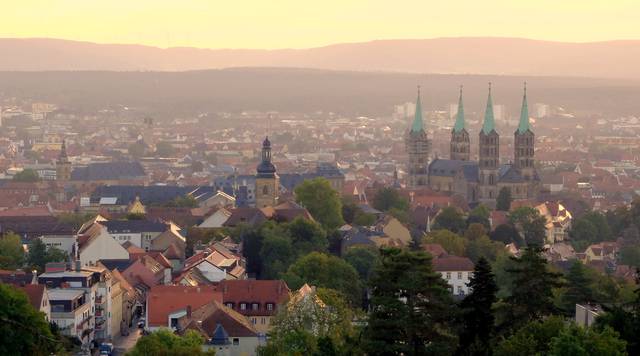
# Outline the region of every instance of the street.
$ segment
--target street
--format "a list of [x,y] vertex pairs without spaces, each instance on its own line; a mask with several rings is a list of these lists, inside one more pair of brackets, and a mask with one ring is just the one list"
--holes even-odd
[[115,339],[113,343],[114,347],[114,355],[123,355],[134,347],[137,341],[140,337],[142,333],[141,334],[141,330],[137,326],[135,322],[129,330],[129,336],[119,336]]

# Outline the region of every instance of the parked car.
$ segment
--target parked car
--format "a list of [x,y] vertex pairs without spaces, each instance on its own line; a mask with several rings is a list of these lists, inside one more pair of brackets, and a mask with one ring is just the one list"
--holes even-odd
[[141,329],[145,327],[146,323],[146,319],[144,318],[140,318],[137,324],[138,328],[142,328]]
[[100,355],[109,356],[111,356],[113,351],[113,344],[111,343],[101,343],[99,347]]

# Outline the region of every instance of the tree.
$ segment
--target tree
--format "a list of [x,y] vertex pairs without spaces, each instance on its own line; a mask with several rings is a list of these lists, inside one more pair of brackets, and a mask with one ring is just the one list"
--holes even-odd
[[476,262],[483,258],[484,258],[490,261],[495,261],[500,255],[505,254],[505,246],[503,243],[495,241],[491,241],[488,236],[485,235],[481,237],[467,242],[465,250],[465,256],[469,257],[472,261]]
[[33,308],[25,293],[21,292],[9,285],[0,283],[0,355],[48,355],[58,352],[61,346],[54,337],[43,313]]
[[433,227],[434,230],[443,229],[448,230],[457,234],[463,233],[466,227],[465,221],[462,215],[457,208],[453,207],[446,207],[440,211],[440,213],[436,216],[435,221]]
[[496,199],[496,210],[503,211],[509,211],[510,209],[511,204],[512,200],[511,192],[510,188],[504,187],[502,188],[501,188]]
[[128,146],[128,154],[134,158],[138,159],[144,156],[146,151],[146,147],[144,143],[142,141],[138,141],[134,143]]
[[492,240],[501,242],[505,244],[515,243],[519,247],[523,246],[524,242],[521,237],[517,229],[513,225],[509,224],[502,224],[497,226],[493,232],[491,232],[490,237]]
[[497,345],[494,351],[494,356],[534,355],[543,355],[547,354],[551,347],[551,340],[559,334],[564,329],[565,321],[560,317],[556,316],[552,316],[541,321],[539,320],[528,322],[519,329],[512,335],[505,339]]
[[350,247],[343,256],[344,260],[352,266],[357,271],[359,276],[362,281],[369,281],[374,269],[379,262],[380,258],[380,255],[377,249],[367,246],[357,246]]
[[515,264],[514,268],[506,271],[512,275],[513,281],[513,289],[511,295],[505,299],[509,308],[507,325],[511,324],[516,326],[521,325],[533,320],[539,320],[544,316],[550,315],[555,312],[555,308],[553,304],[553,289],[561,286],[559,273],[549,271],[546,260],[542,255],[542,249],[534,245],[526,248],[520,258],[511,257]]
[[286,230],[291,239],[292,244],[296,252],[300,255],[306,254],[313,251],[325,252],[327,250],[328,244],[327,236],[325,230],[318,223],[299,217],[286,225]]
[[460,334],[460,342],[458,354],[491,355],[491,346],[490,341],[495,325],[495,318],[493,314],[492,307],[496,300],[496,294],[498,290],[490,265],[486,259],[480,258],[475,266],[473,275],[468,284],[471,290],[470,294],[464,298],[460,305],[461,311],[461,319],[463,327]]
[[409,208],[409,203],[404,197],[400,196],[399,192],[395,189],[390,187],[386,187],[379,190],[375,195],[373,201],[373,207],[378,210],[386,212],[394,208],[403,211],[407,211]]
[[628,245],[624,244],[620,249],[618,260],[620,264],[628,265],[635,267],[640,267],[640,246],[636,245]]
[[163,157],[170,157],[175,153],[175,149],[171,143],[165,141],[161,141],[157,143],[155,152],[156,156]]
[[580,218],[575,221],[572,225],[571,229],[569,232],[570,240],[573,247],[578,251],[584,251],[587,247],[595,242],[597,238],[597,228],[587,219]]
[[298,289],[305,283],[319,287],[328,288],[333,289],[343,294],[353,305],[357,305],[361,304],[361,287],[357,271],[343,259],[333,256],[317,252],[313,252],[309,254],[301,257],[292,264],[283,276],[283,278],[292,289]]
[[566,290],[562,296],[561,307],[566,316],[573,316],[575,312],[575,305],[579,303],[591,302],[595,301],[593,292],[591,288],[592,282],[587,274],[585,266],[579,260],[575,260],[571,266],[566,277]]
[[352,224],[360,226],[369,226],[374,225],[376,220],[376,216],[372,214],[365,213],[352,199],[346,199],[342,198],[342,214],[344,221],[348,224]]
[[270,279],[276,279],[280,278],[281,273],[285,272],[290,265],[295,259],[295,253],[292,245],[290,239],[285,236],[274,234],[270,234],[264,238],[260,252],[261,261],[263,265],[261,269],[261,278]]
[[61,262],[65,261],[67,256],[65,252],[61,250],[54,247],[47,249],[46,245],[38,238],[34,238],[29,244],[29,249],[27,257],[27,264],[33,268],[37,269],[38,273],[44,271],[45,265],[50,262]]
[[543,246],[545,241],[546,233],[546,218],[540,215],[537,209],[529,207],[521,207],[512,211],[509,215],[509,219],[511,223],[521,234],[524,238],[525,243],[528,245],[534,245]]
[[473,223],[468,226],[468,227],[464,234],[464,237],[468,240],[475,240],[480,238],[481,237],[486,235],[486,231],[485,226],[479,223]]
[[25,169],[20,172],[16,173],[13,178],[14,181],[21,182],[31,182],[31,183],[40,181],[40,177],[36,171],[32,169]]
[[467,220],[467,226],[471,227],[470,226],[474,224],[481,224],[486,230],[490,230],[490,222],[489,220],[490,216],[490,212],[489,208],[482,204],[480,204],[470,211]]
[[440,244],[449,254],[459,256],[463,256],[465,252],[466,246],[467,241],[460,236],[448,230],[436,230],[427,234],[426,238],[424,239],[424,243]]
[[0,269],[14,270],[22,267],[24,262],[24,250],[19,236],[13,233],[7,233],[0,237]]
[[295,189],[295,193],[296,201],[304,206],[318,222],[320,222],[325,229],[334,229],[344,224],[342,216],[342,203],[339,196],[339,193],[332,188],[329,181],[321,177],[310,180],[306,180]]
[[198,355],[215,355],[215,351],[203,351],[202,346],[206,339],[199,333],[193,330],[189,330],[182,336],[177,335],[168,329],[161,329],[139,339],[134,348],[126,355],[133,356],[156,355],[160,356],[179,355],[183,356]]
[[430,255],[422,251],[409,251],[389,248],[381,250],[382,262],[376,269],[371,281],[372,297],[371,301],[372,305],[368,323],[364,333],[363,347],[368,355],[398,355],[451,354],[456,346],[455,338],[450,331],[449,321],[452,315],[450,308],[452,302],[447,283],[432,268]]
[[590,328],[583,328],[571,323],[561,331],[557,337],[552,338],[549,355],[554,356],[563,356],[567,355],[578,356],[602,355],[617,356],[627,355],[626,348],[626,342],[620,339],[618,333],[611,328],[607,327],[600,331]]

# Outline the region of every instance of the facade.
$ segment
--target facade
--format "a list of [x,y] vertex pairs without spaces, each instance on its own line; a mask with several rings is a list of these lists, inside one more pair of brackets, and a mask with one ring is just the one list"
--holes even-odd
[[461,297],[469,294],[470,291],[468,286],[471,276],[473,275],[474,265],[470,259],[463,257],[445,255],[433,259],[433,266],[435,271],[441,274],[442,278],[447,282],[453,295]]
[[572,215],[563,205],[558,202],[548,202],[548,201],[535,207],[538,211],[546,220],[545,229],[546,227],[546,243],[552,244],[564,241],[568,236],[572,221]]
[[257,166],[256,183],[256,207],[261,208],[271,206],[275,206],[278,204],[279,190],[280,186],[278,174],[276,172],[276,168],[271,161],[271,144],[267,136],[263,142],[262,155],[262,162]]
[[423,125],[421,102],[419,88],[416,102],[416,106],[414,120],[410,129],[407,134],[405,139],[406,149],[408,156],[408,186],[413,187],[428,186],[428,169],[431,144]]
[[[500,164],[500,136],[496,130],[494,109],[490,86],[489,90],[482,128],[479,133],[479,148],[478,161],[470,160],[469,134],[465,127],[464,109],[461,92],[455,124],[451,134],[450,151],[450,159],[434,159],[427,167],[426,173],[428,186],[433,190],[463,197],[470,203],[482,203],[492,208],[501,189],[509,189],[513,199],[531,199],[537,197],[540,189],[540,179],[535,168],[534,149],[535,137],[529,123],[526,88],[524,92],[519,126],[515,132],[514,162],[509,164]],[[424,177],[421,162],[429,162],[428,149],[420,151],[418,147],[428,146],[428,139],[420,133],[421,125],[421,113],[417,109],[415,120],[407,137],[408,169],[409,173],[407,185],[411,188],[420,187]]]

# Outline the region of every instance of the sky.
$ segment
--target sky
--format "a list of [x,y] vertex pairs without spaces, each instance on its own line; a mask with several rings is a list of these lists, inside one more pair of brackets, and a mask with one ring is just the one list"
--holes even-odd
[[165,47],[188,46],[206,48],[306,48],[346,42],[360,42],[384,39],[405,39],[474,36],[516,37],[547,40],[577,42],[629,39],[640,39],[640,0],[350,0],[60,0],[3,0],[0,9],[0,37],[25,38],[31,37],[68,39],[104,43],[131,43]]

